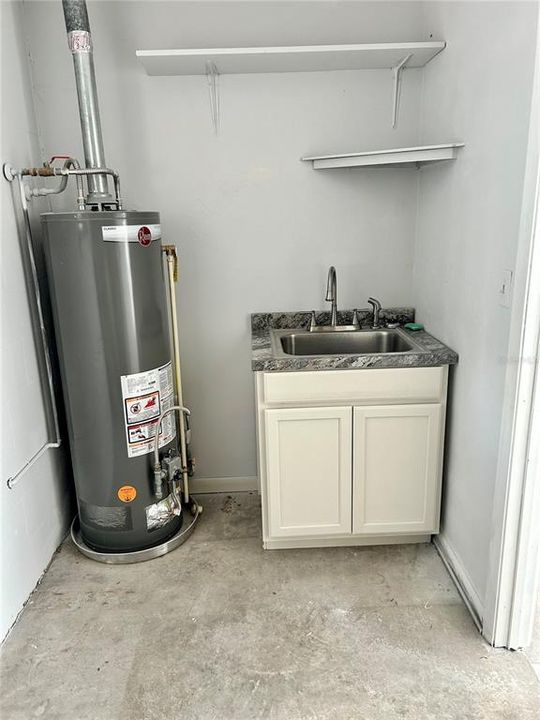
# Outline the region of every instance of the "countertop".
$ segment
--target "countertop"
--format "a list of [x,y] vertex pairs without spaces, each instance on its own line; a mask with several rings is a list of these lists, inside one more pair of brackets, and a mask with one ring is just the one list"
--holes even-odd
[[[255,313],[251,315],[252,343],[252,371],[281,372],[309,370],[384,368],[411,367],[425,367],[457,364],[459,355],[426,331],[411,331],[400,328],[417,345],[410,351],[397,353],[345,355],[297,356],[275,357],[272,347],[271,334],[272,329],[308,329],[312,313],[300,311],[287,313]],[[381,324],[385,326],[387,322],[398,322],[402,325],[414,321],[415,313],[414,308],[398,307],[381,310]],[[367,309],[358,311],[360,327],[366,329],[370,328],[371,311]],[[352,324],[352,311],[344,310],[338,312],[338,325]],[[316,321],[318,325],[328,325],[330,320],[330,312],[317,312]]]

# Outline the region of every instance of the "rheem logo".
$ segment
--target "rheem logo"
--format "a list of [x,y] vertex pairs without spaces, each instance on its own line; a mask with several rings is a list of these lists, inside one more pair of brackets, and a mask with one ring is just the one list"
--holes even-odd
[[146,226],[141,226],[138,231],[138,241],[141,245],[145,247],[150,245],[152,241],[152,236],[150,228]]

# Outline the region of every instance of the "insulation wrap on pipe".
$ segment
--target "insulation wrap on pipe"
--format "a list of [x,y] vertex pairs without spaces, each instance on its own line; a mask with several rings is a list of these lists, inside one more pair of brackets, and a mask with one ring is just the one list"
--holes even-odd
[[81,31],[90,32],[89,22],[86,4],[85,0],[64,0],[62,2],[67,32]]

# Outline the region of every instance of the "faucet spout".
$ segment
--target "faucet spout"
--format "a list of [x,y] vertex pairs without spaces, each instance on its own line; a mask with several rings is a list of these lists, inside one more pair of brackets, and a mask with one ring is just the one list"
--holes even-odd
[[337,326],[337,277],[335,267],[331,266],[328,272],[326,296],[325,300],[331,302],[331,313],[330,326]]
[[368,303],[372,306],[373,312],[373,316],[372,329],[378,329],[381,327],[380,322],[380,314],[382,307],[381,302],[373,297],[368,298]]

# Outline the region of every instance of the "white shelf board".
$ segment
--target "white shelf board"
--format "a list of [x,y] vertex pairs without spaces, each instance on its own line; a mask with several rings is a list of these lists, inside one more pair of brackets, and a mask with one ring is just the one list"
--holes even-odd
[[464,143],[447,144],[371,151],[331,155],[302,157],[302,161],[312,161],[314,169],[328,169],[335,168],[384,166],[393,167],[419,167],[426,164],[455,159],[459,148],[464,147]]
[[393,68],[410,54],[406,67],[422,67],[445,48],[445,42],[440,41],[420,42],[273,47],[226,48],[203,49],[137,50],[136,54],[150,76],[203,75],[207,73],[207,63],[214,63],[219,74],[324,71],[359,69],[376,69]]

